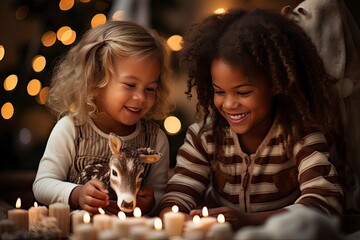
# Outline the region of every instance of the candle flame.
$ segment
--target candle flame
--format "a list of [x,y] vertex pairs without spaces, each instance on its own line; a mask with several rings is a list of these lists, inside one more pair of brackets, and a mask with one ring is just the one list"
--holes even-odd
[[158,217],[156,217],[154,221],[154,229],[157,230],[162,230],[162,220]]
[[90,214],[87,212],[85,212],[83,216],[83,222],[87,224],[90,223],[91,217],[90,219]]
[[34,207],[38,207],[38,204],[35,200],[34,205]]
[[105,212],[102,208],[98,208],[98,210],[100,213],[101,214],[105,214]]
[[176,205],[175,204],[172,208],[172,212],[177,213],[179,211],[179,207]]
[[123,211],[119,211],[118,214],[118,218],[121,220],[125,220],[126,219],[126,215]]
[[139,218],[141,217],[142,213],[141,214],[141,209],[139,207],[135,207],[133,214],[134,214],[134,217]]
[[225,221],[225,216],[223,214],[219,214],[217,217],[217,221],[220,223],[224,223]]
[[21,199],[19,198],[17,198],[16,205],[15,204],[16,208],[20,208],[21,206]]
[[201,220],[200,217],[201,216],[195,215],[193,218],[193,223],[195,224],[199,224]]
[[204,217],[208,217],[209,215],[208,210],[206,206],[204,206],[202,210],[202,216]]

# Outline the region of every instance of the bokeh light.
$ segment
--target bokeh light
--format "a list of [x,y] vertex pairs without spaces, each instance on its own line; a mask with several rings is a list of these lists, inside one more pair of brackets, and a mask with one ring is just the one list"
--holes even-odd
[[12,118],[12,117],[14,113],[14,109],[13,105],[9,102],[8,102],[4,104],[1,109],[1,114],[3,118],[7,120],[8,119]]
[[176,134],[180,131],[181,127],[181,123],[179,119],[177,117],[173,116],[170,116],[166,118],[164,122],[164,127],[168,134],[172,135]]
[[18,76],[14,74],[9,75],[5,80],[4,83],[4,89],[7,91],[11,91],[15,89],[17,85],[18,81]]

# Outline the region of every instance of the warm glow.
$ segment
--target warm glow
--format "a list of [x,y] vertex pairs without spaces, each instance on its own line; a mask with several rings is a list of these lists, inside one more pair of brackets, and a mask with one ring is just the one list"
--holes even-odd
[[208,217],[209,215],[208,210],[206,206],[205,205],[202,209],[202,216],[204,217]]
[[135,207],[135,208],[133,212],[134,217],[139,218],[140,218],[142,214],[140,208],[139,207]]
[[5,79],[4,84],[4,88],[6,91],[10,91],[14,90],[17,85],[18,81],[18,79],[17,75],[13,74],[10,75]]
[[4,119],[9,119],[13,116],[14,112],[14,108],[12,104],[9,102],[8,102],[4,104],[1,109],[1,114]]
[[118,214],[118,218],[121,220],[125,220],[126,219],[126,215],[123,211],[119,211]]
[[168,46],[169,46],[172,51],[180,51],[182,48],[181,43],[183,39],[182,36],[178,35],[174,35],[170,37],[167,41]]
[[53,45],[54,43],[55,45],[56,39],[56,33],[53,31],[49,31],[45,32],[42,36],[41,40],[42,44],[46,47],[49,47]]
[[0,61],[4,58],[5,54],[5,49],[3,45],[0,45]]
[[34,205],[34,207],[38,207],[38,204],[35,200]]
[[120,21],[125,19],[124,16],[124,15],[123,11],[119,10],[117,10],[117,12],[116,10],[112,16],[112,20]]
[[99,213],[101,214],[105,214],[105,212],[102,208],[98,208]]
[[65,33],[65,32],[73,30],[68,26],[62,26],[64,27],[60,27],[57,32],[56,34],[57,36],[57,38],[60,42],[61,40],[62,42],[63,36]]
[[49,87],[45,87],[41,89],[39,94],[37,96],[37,102],[40,104],[44,105],[46,102],[48,98],[49,92]]
[[69,45],[73,43],[76,39],[76,32],[72,30],[70,31],[66,31],[68,32],[64,33],[62,43],[65,45]]
[[36,79],[32,79],[28,84],[27,87],[27,91],[30,96],[36,96],[40,91],[42,86],[40,81]]
[[18,20],[22,20],[26,18],[28,16],[29,10],[28,6],[24,5],[23,5],[19,7],[18,7],[15,12],[15,18]]
[[19,198],[17,198],[16,205],[17,210],[18,209],[21,208],[21,199]]
[[60,0],[59,5],[60,10],[65,11],[70,10],[74,5],[74,0]]
[[199,224],[201,220],[199,215],[195,215],[193,218],[193,223],[195,224]]
[[100,13],[101,14],[96,14],[91,20],[91,27],[93,28],[99,25],[101,25],[105,23],[107,19],[105,15]]
[[219,214],[217,217],[217,221],[220,223],[224,223],[225,221],[225,216],[223,214]]
[[172,208],[172,212],[177,213],[179,211],[179,207],[176,205],[175,204]]
[[162,230],[162,222],[160,218],[158,217],[156,217],[154,221],[154,229],[157,230]]
[[165,119],[164,124],[165,130],[166,130],[168,134],[173,135],[178,133],[181,129],[181,123],[179,119],[177,117],[173,116],[170,116]]
[[91,218],[89,213],[87,212],[85,212],[83,216],[83,222],[87,224],[90,223]]
[[214,13],[217,14],[223,14],[227,11],[223,8],[219,8],[215,10]]
[[41,55],[38,55],[34,57],[32,63],[33,70],[36,72],[40,72],[44,69],[46,65],[46,61],[45,57]]

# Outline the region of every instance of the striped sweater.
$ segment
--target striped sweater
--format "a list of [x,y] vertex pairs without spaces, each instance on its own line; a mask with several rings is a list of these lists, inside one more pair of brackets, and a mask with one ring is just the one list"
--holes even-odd
[[211,130],[199,133],[202,125],[194,122],[188,129],[184,143],[179,150],[173,177],[169,180],[166,192],[161,203],[161,209],[177,204],[183,212],[188,212],[192,209],[205,205],[212,207],[221,206],[226,206],[246,212],[257,212],[268,211],[292,206],[294,204],[301,204],[314,207],[329,213],[341,213],[343,196],[342,188],[338,182],[336,170],[329,161],[329,152],[325,137],[322,133],[316,132],[304,136],[303,141],[295,145],[293,151],[293,158],[288,157],[284,148],[284,138],[280,127],[274,124],[254,154],[249,155],[242,152],[236,133],[229,128],[226,134],[226,145],[224,149],[224,158],[216,164],[216,167],[211,167],[210,159],[213,159],[214,147],[213,135]]

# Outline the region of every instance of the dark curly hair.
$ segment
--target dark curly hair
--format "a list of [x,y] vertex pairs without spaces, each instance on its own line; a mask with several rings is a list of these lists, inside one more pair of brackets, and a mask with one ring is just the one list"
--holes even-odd
[[338,134],[340,125],[338,99],[338,95],[334,85],[337,81],[326,72],[322,61],[318,54],[314,44],[302,29],[295,23],[281,15],[270,10],[258,9],[248,11],[241,9],[233,9],[221,15],[210,15],[201,22],[191,26],[184,38],[181,64],[188,71],[187,92],[188,98],[192,98],[191,89],[196,86],[198,100],[197,107],[197,118],[205,122],[210,115],[213,120],[211,126],[215,136],[216,150],[214,156],[221,157],[224,143],[225,129],[229,126],[227,122],[217,110],[213,101],[214,93],[210,68],[213,58],[221,58],[232,64],[238,64],[243,61],[250,58],[260,70],[264,71],[272,82],[272,91],[274,96],[278,122],[284,130],[285,138],[290,147],[300,141],[307,131],[316,129],[322,132],[329,138]]

